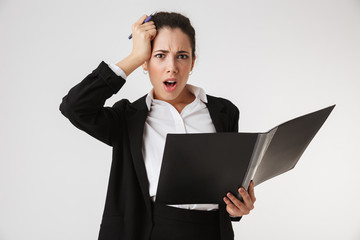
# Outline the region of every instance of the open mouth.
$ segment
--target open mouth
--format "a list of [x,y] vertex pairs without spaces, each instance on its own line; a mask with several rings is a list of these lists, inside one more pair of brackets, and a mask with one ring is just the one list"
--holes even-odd
[[176,85],[176,81],[165,81],[164,84],[168,87],[172,87]]
[[163,82],[164,84],[165,90],[169,92],[171,92],[175,90],[177,85],[177,81],[173,80],[167,80]]

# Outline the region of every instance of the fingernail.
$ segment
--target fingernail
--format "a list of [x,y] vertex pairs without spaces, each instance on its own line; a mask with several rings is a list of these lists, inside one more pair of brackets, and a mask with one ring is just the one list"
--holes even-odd
[[229,193],[227,193],[227,196],[231,196],[231,194]]

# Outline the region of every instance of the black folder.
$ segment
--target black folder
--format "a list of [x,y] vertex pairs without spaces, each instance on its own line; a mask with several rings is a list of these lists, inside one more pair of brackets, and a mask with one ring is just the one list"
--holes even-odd
[[286,122],[264,133],[209,133],[187,134],[167,134],[156,198],[157,202],[168,204],[218,203],[223,203],[223,198],[229,191],[238,196],[237,189],[241,186],[247,189],[251,180],[254,181],[255,186],[265,181],[290,170],[294,168],[299,159],[315,135],[321,127],[335,106],[335,105],[301,116]]

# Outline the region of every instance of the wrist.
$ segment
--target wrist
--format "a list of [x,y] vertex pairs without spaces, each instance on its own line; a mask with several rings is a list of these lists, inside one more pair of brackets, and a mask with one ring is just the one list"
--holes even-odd
[[126,75],[127,76],[128,76],[135,70],[145,62],[140,58],[134,55],[130,54],[130,55],[119,62],[115,64],[117,66],[123,70]]
[[133,52],[131,52],[130,55],[128,55],[127,59],[132,62],[139,67],[140,66],[146,61],[146,58],[142,55],[137,54]]

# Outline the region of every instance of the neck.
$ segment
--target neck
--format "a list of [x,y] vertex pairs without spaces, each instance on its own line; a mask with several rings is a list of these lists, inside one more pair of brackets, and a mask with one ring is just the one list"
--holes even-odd
[[[163,100],[170,104],[180,113],[185,107],[185,106],[189,104],[195,100],[195,96],[185,87],[181,93],[176,99],[170,100]],[[154,97],[156,100],[156,97],[154,93]],[[160,100],[162,100],[161,98]]]

